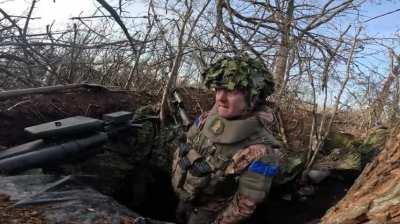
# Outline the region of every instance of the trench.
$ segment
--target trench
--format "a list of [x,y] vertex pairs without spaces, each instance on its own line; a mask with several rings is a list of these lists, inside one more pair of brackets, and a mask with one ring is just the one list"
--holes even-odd
[[[257,224],[274,223],[291,224],[295,223],[302,224],[309,224],[318,223],[320,218],[324,215],[327,210],[338,202],[343,197],[354,182],[359,173],[355,172],[334,172],[332,175],[317,185],[314,184],[315,194],[307,197],[302,197],[296,194],[295,183],[293,182],[278,186],[273,186],[267,199],[263,203],[259,205],[255,212],[246,223]],[[157,168],[152,168],[146,174],[156,178],[151,178],[142,182],[138,185],[135,185],[137,191],[133,194],[139,195],[140,199],[138,204],[137,199],[132,193],[132,181],[135,177],[129,177],[122,191],[117,194],[115,199],[126,206],[144,216],[159,220],[171,222],[175,222],[175,210],[178,203],[178,200],[173,191],[171,186],[169,174]],[[141,172],[142,175],[147,172]],[[137,176],[135,180],[139,180]]]
[[169,174],[161,169],[152,167],[148,170],[143,169],[128,177],[124,182],[125,185],[121,188],[121,191],[117,192],[114,197],[117,201],[143,216],[158,220],[173,222],[175,221],[175,209],[178,203],[178,200],[173,191],[170,181]]
[[[315,194],[306,198],[302,198],[295,194],[296,190],[296,183],[290,183],[280,186],[273,187],[266,201],[259,206],[248,223],[258,224],[265,223],[315,223],[328,209],[342,198],[353,183],[359,173],[351,173],[337,172],[319,184],[314,186],[316,190]],[[102,114],[128,108],[121,108],[129,104],[120,101],[114,101],[121,96],[113,97],[99,93],[95,94],[89,92],[64,95],[58,95],[32,98],[32,101],[37,103],[41,115],[40,120],[32,111],[32,105],[24,105],[18,108],[22,111],[2,113],[3,118],[0,123],[2,123],[0,134],[1,145],[8,146],[19,144],[24,140],[23,128],[35,124],[41,123],[45,120],[59,119],[66,116],[58,111],[49,111],[50,105],[55,104],[64,109],[68,115],[79,114],[88,109],[87,105],[102,104],[88,115],[92,117],[98,117]],[[111,195],[120,203],[143,216],[171,222],[175,222],[175,211],[178,201],[171,187],[169,173],[157,167],[148,167],[144,166],[126,174],[118,190]],[[101,177],[112,177],[114,167],[107,168],[105,172],[98,169],[99,160],[92,160],[89,165],[86,161],[87,168],[81,171],[79,166],[72,165],[72,169],[69,173],[62,170],[53,170],[57,174],[71,174],[80,173],[97,175]],[[13,105],[17,102],[8,102],[7,107]],[[136,144],[136,149],[144,149]],[[102,184],[109,185],[107,179]],[[154,142],[153,136],[151,136],[150,142]],[[98,190],[107,195],[107,190],[103,191]],[[130,98],[125,102],[132,102]],[[104,102],[105,98],[111,102]],[[145,140],[145,146],[149,141]]]

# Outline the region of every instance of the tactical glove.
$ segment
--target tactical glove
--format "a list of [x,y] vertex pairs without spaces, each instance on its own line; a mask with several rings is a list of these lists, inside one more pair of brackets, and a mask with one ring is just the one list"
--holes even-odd
[[206,175],[210,173],[211,171],[211,169],[207,162],[202,159],[195,161],[192,165],[192,169],[191,167],[190,171],[193,176],[201,177]]

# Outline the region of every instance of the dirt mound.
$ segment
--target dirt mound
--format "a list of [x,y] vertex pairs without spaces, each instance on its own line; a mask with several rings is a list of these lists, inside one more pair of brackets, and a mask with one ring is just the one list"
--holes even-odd
[[[54,92],[47,94],[33,94],[0,101],[0,143],[4,149],[27,141],[31,139],[22,131],[25,127],[77,115],[82,115],[96,118],[100,118],[104,114],[121,110],[134,111],[140,107],[147,105],[153,105],[157,107],[160,97],[142,92],[122,91],[117,91],[102,89],[96,89],[81,88],[77,89],[59,92]],[[100,177],[119,177],[115,179],[122,181],[108,182],[104,182],[111,186],[116,183],[123,183],[126,173],[130,174],[128,178],[132,176],[132,173],[140,173],[135,165],[130,162],[130,170],[124,170],[124,175],[120,176],[114,174],[110,175],[103,171],[108,169],[108,166],[101,169],[96,169],[104,164],[99,162],[102,157],[112,160],[119,156],[119,148],[115,146],[112,150],[107,148],[105,155],[98,155],[87,161],[81,166],[73,165],[74,169],[70,172],[74,173],[75,169],[79,172],[86,167],[89,170],[95,169],[101,171]],[[185,107],[191,119],[195,118],[195,115],[208,110],[207,105],[209,98],[203,96],[205,93],[200,90],[189,88],[184,88],[181,94],[185,101]],[[134,154],[144,154],[143,161],[158,156],[154,153],[143,153],[147,151],[142,147],[138,147]],[[117,172],[120,170],[116,168],[111,164],[117,163],[122,166],[118,160],[106,163],[111,167],[109,170]],[[155,149],[149,149],[148,151],[155,151]],[[110,158],[110,153],[114,156]],[[149,144],[148,147],[153,148]],[[118,195],[119,191],[114,196]],[[117,190],[126,189],[122,188]]]
[[72,116],[81,115],[97,118],[101,118],[102,114],[123,110],[134,111],[140,105],[147,103],[153,103],[155,98],[144,93],[132,92],[126,92],[99,90],[81,88],[65,92],[60,92],[48,94],[42,94],[32,95],[10,99],[4,101],[0,101],[0,145],[8,147],[22,142],[28,138],[22,131],[25,127],[63,118]]
[[[291,103],[285,102],[279,104],[279,109],[277,106],[273,106],[283,127],[285,138],[290,149],[297,151],[303,151],[309,147],[310,135],[313,119],[312,105],[306,103],[304,102],[296,101]],[[339,133],[353,140],[358,139],[365,138],[365,131],[361,130],[360,111],[338,111],[332,124],[331,133],[328,137],[328,141],[332,133]],[[318,128],[323,118],[329,120],[331,116],[331,114],[324,118],[324,114],[320,113],[316,113],[316,128]]]
[[193,119],[204,112],[206,112],[211,109],[214,103],[214,96],[212,92],[210,91],[206,91],[202,89],[189,87],[184,87],[186,88],[179,88],[178,90],[179,92],[182,96],[184,104],[185,109],[188,114],[189,118]]
[[348,223],[354,224],[369,223],[400,223],[400,204],[399,200],[400,184],[400,170],[399,166],[400,154],[400,129],[398,126],[393,132],[390,138],[387,142],[384,148],[376,158],[372,162],[368,164],[347,194],[342,200],[329,210],[321,221],[325,224]]
[[40,212],[36,210],[27,208],[17,208],[13,207],[9,196],[5,194],[0,194],[0,223],[4,224],[13,223],[35,224],[44,224],[46,223],[44,218]]

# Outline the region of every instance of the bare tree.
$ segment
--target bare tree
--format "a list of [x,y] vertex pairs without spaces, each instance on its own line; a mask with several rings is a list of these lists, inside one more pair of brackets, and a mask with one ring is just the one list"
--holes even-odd
[[191,27],[187,34],[186,40],[184,40],[185,32],[188,23],[193,11],[193,1],[185,1],[186,12],[183,16],[182,23],[180,26],[180,32],[178,38],[178,44],[176,54],[170,71],[168,80],[163,92],[160,109],[160,117],[161,123],[165,123],[165,113],[167,106],[167,102],[170,92],[171,88],[174,88],[178,74],[178,70],[180,67],[182,61],[183,53],[184,49],[186,48],[188,44],[191,40],[193,32],[198,22],[204,11],[210,3],[210,0],[207,0],[202,8],[191,25]]

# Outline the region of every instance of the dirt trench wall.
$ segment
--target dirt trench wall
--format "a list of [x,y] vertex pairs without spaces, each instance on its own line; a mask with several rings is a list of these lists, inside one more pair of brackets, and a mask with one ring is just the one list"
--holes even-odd
[[23,131],[25,127],[77,115],[90,116],[88,117],[101,118],[102,114],[123,110],[134,111],[139,105],[152,102],[153,97],[148,96],[144,93],[124,92],[114,92],[103,90],[92,90],[83,88],[68,91],[48,94],[39,94],[20,97],[0,101],[0,146],[9,147],[20,143],[26,141],[27,137]]
[[327,212],[320,222],[323,224],[368,224],[395,223],[400,223],[400,134],[400,127],[396,128],[388,142],[386,143],[385,147],[375,159],[365,167],[362,173],[348,192],[344,198]]
[[[102,193],[113,197],[119,202],[144,215],[162,219],[171,219],[174,209],[174,196],[168,188],[169,154],[170,149],[168,144],[177,136],[175,125],[158,131],[157,119],[144,120],[137,121],[144,126],[134,132],[132,138],[125,138],[118,142],[106,145],[102,148],[102,152],[83,161],[64,164],[54,167],[45,167],[45,173],[54,173],[68,175],[84,174],[100,177],[95,189]],[[136,112],[135,116],[143,110],[153,117],[157,115],[156,110],[160,97],[141,92],[95,90],[82,88],[68,91],[46,94],[39,94],[0,101],[0,144],[5,148],[29,141],[28,136],[22,131],[25,127],[68,117],[79,115],[100,118],[104,114],[121,110]],[[207,110],[209,99],[209,94],[199,90],[187,88],[182,93],[189,117],[193,119],[195,115]],[[153,205],[158,198],[163,198],[162,202]],[[153,212],[156,206],[157,212]]]

